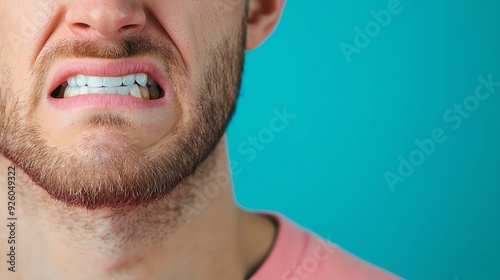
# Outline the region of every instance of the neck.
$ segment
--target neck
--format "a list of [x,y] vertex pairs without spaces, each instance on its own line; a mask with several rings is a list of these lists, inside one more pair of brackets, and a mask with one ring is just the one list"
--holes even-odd
[[[103,209],[90,211],[78,208],[69,208],[52,199],[29,179],[20,169],[16,169],[16,246],[15,273],[2,268],[0,278],[16,280],[33,279],[115,279],[119,280],[158,279],[244,279],[264,258],[272,243],[274,228],[270,221],[260,216],[247,213],[239,209],[234,201],[228,164],[225,140],[222,140],[216,149],[195,174],[174,190],[168,198],[145,207],[118,209]],[[8,166],[15,166],[2,156],[0,162],[0,180],[1,186],[8,186]],[[8,187],[1,187],[0,192],[0,205],[6,205],[8,200]],[[10,234],[4,225],[0,230],[0,240],[5,243]],[[7,205],[0,209],[0,220],[7,222]]]

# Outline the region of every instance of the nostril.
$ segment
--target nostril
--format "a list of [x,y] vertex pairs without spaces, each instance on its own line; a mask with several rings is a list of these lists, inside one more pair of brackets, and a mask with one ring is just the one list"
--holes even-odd
[[121,28],[123,29],[130,29],[135,28],[138,26],[135,24],[129,24],[131,25],[126,25]]
[[85,30],[90,28],[91,26],[87,24],[83,23],[75,23],[73,24],[75,28],[80,29],[81,29]]
[[131,24],[123,26],[119,29],[120,33],[132,33],[136,30],[141,28],[141,26],[137,24]]

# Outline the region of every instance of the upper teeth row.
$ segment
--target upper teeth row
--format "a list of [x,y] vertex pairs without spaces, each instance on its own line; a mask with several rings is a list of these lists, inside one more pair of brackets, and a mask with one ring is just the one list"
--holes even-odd
[[136,74],[128,75],[121,77],[108,77],[86,76],[81,74],[71,77],[67,80],[67,84],[71,87],[79,87],[86,86],[95,88],[98,87],[112,87],[127,86],[131,86],[136,83],[144,87],[147,85],[153,86],[157,85],[155,81],[146,74],[142,73]]

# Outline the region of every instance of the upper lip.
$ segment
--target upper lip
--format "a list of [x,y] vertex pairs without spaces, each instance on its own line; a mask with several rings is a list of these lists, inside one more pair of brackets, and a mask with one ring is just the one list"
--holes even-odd
[[50,97],[51,93],[54,91],[71,77],[80,74],[88,76],[117,77],[140,73],[146,74],[158,83],[158,85],[167,93],[169,89],[166,74],[154,63],[145,59],[127,59],[113,60],[91,59],[79,59],[77,60],[66,63],[61,67],[57,69],[49,87],[47,95]]

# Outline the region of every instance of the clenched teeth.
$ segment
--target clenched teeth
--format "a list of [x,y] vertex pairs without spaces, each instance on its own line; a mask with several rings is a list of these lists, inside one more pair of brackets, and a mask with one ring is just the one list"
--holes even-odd
[[80,95],[91,94],[107,94],[130,95],[134,97],[147,100],[160,98],[162,90],[154,80],[146,74],[141,73],[118,77],[108,77],[86,76],[80,74],[69,78],[66,82],[61,85],[59,91],[54,92],[53,97],[64,98],[69,98]]

